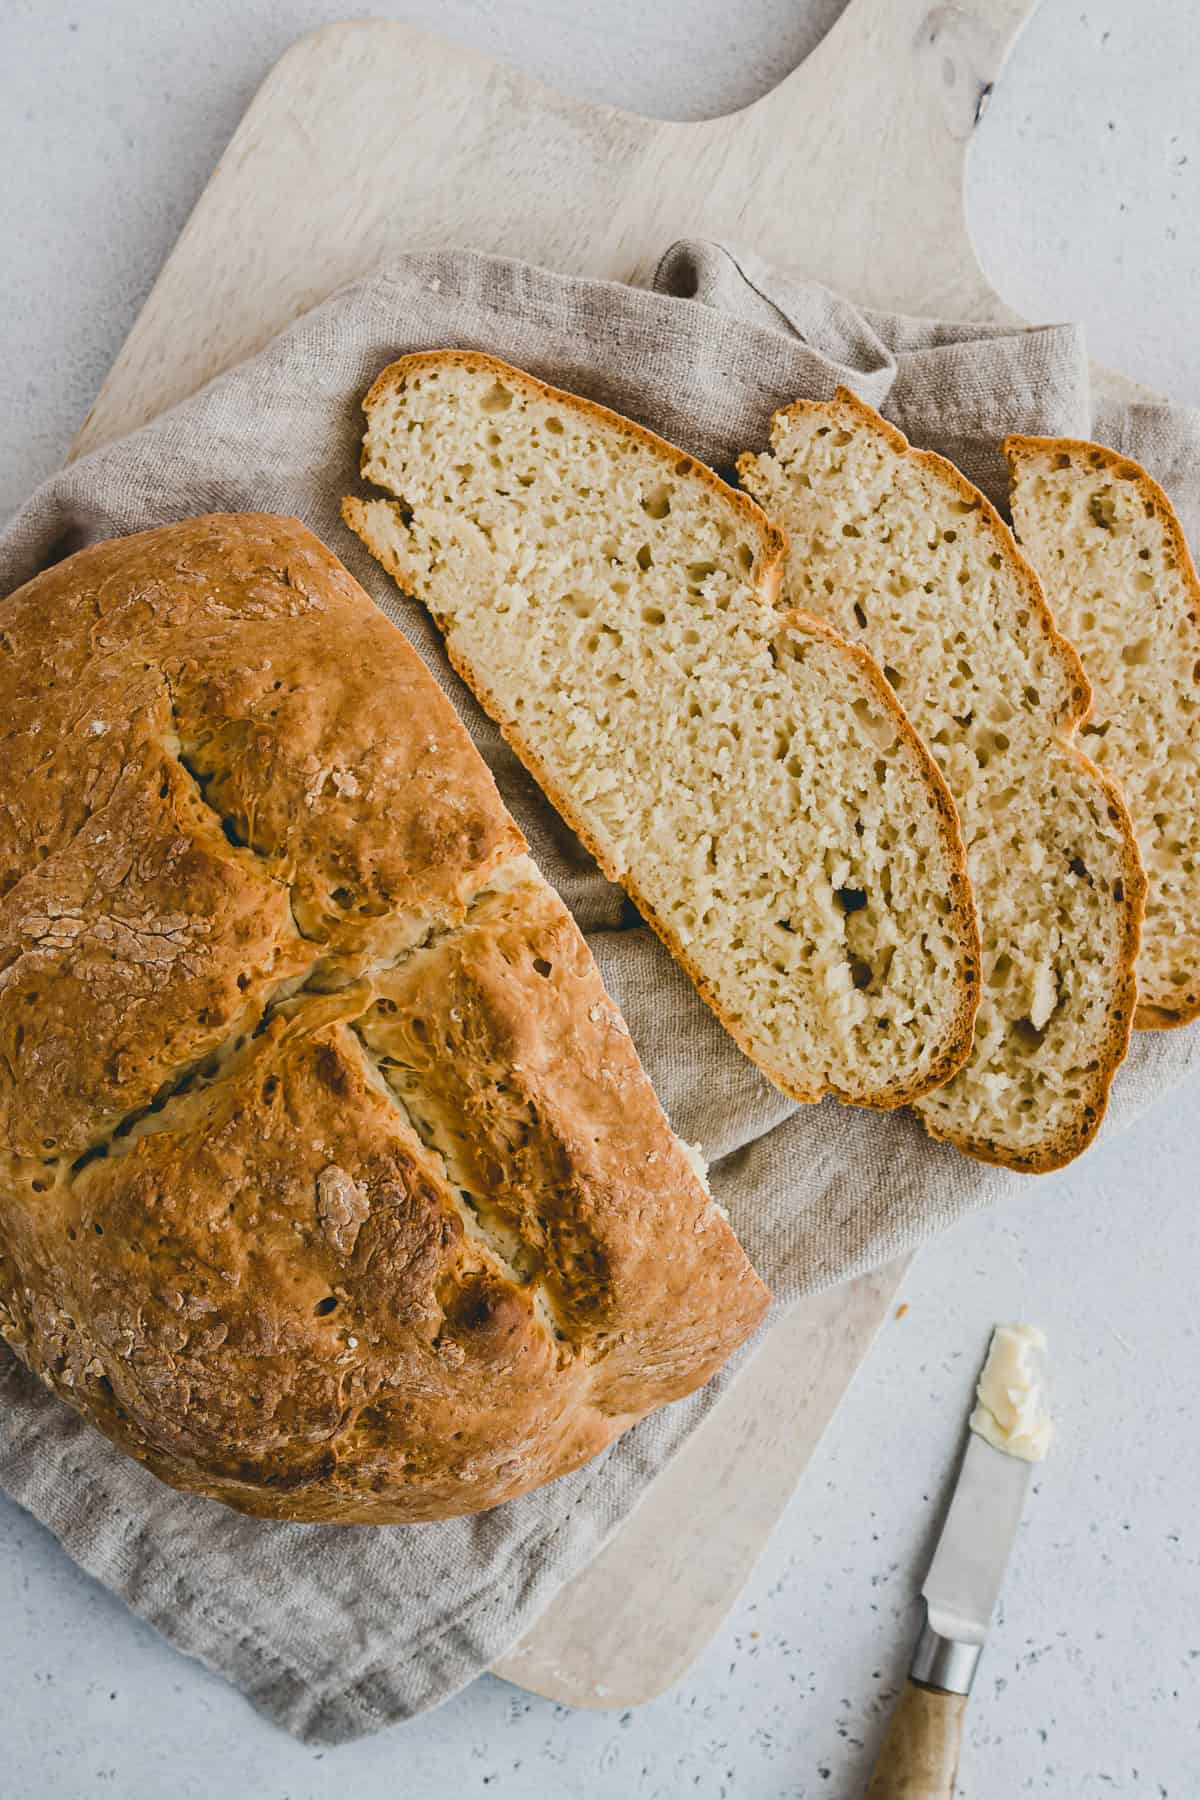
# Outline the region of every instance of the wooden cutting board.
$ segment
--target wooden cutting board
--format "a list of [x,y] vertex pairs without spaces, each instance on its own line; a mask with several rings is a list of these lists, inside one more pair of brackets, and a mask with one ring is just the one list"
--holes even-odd
[[[403,25],[375,20],[332,26],[301,40],[279,61],[254,100],[153,289],[73,448],[76,456],[142,424],[242,358],[332,291],[409,249],[460,244],[615,280],[646,281],[665,247],[681,235],[731,238],[865,303],[892,310],[974,319],[1012,317],[979,270],[963,215],[965,149],[1013,39],[1036,0],[851,0],[837,24],[802,66],[763,100],[729,117],[690,125],[652,121],[564,98],[523,76]],[[562,1591],[526,1638],[495,1666],[504,1677],[574,1706],[625,1707],[657,1695],[684,1671],[729,1610],[890,1304],[906,1265],[898,1264],[798,1307],[771,1334],[723,1399],[591,1566]]]

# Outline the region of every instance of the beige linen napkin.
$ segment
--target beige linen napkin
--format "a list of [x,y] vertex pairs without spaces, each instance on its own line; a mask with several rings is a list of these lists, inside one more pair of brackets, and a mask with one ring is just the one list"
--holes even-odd
[[[973,1164],[928,1140],[913,1119],[789,1103],[741,1056],[662,949],[558,819],[450,669],[423,609],[403,599],[339,521],[338,497],[356,485],[362,392],[384,362],[405,351],[445,344],[485,349],[640,419],[720,469],[765,440],[771,410],[799,396],[823,397],[845,381],[919,442],[949,454],[998,500],[1004,496],[998,441],[1007,430],[1100,435],[1159,475],[1193,531],[1200,529],[1200,414],[1141,406],[1094,418],[1081,336],[1069,325],[1030,330],[952,325],[865,313],[821,289],[719,245],[688,242],[666,253],[653,292],[577,279],[466,252],[415,255],[335,296],[246,363],[146,429],[71,466],[34,494],[0,539],[0,594],[7,594],[48,561],[95,540],[208,510],[249,508],[297,514],[339,554],[414,644],[456,703],[547,874],[575,912],[675,1127],[711,1159],[714,1188],[780,1305],[887,1260],[1024,1179]],[[344,1529],[257,1522],[164,1488],[53,1398],[0,1346],[0,1485],[57,1533],[71,1555],[182,1649],[214,1666],[280,1725],[310,1741],[341,1742],[442,1702],[515,1642],[562,1583],[584,1565],[723,1390],[728,1372],[700,1394],[652,1416],[586,1469],[492,1514],[442,1525]],[[1200,1066],[1200,1030],[1139,1036],[1115,1086],[1108,1133]]]

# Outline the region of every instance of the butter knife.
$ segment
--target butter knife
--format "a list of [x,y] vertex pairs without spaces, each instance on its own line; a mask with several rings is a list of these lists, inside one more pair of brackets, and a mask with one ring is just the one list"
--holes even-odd
[[[966,1705],[1022,1513],[1033,1469],[1029,1456],[1041,1457],[1050,1434],[1026,1349],[1045,1345],[1041,1335],[1024,1326],[998,1328],[977,1392],[978,1402],[951,1504],[923,1588],[927,1614],[911,1664],[909,1678],[894,1713],[866,1793],[866,1800],[950,1800],[954,1792]],[[996,1447],[996,1440],[1022,1446],[1016,1454]],[[1012,1353],[1014,1334],[1020,1334],[1016,1361]]]

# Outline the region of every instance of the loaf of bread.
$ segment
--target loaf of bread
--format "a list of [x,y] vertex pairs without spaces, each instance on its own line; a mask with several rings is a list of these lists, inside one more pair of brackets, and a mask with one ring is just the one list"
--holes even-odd
[[1161,487],[1140,466],[1102,446],[1069,440],[1011,437],[1006,440],[1017,541],[1038,571],[1057,619],[1078,648],[1092,689],[1092,707],[1080,737],[1094,761],[1117,776],[1127,799],[1149,883],[1139,960],[1137,1028],[1177,1026],[1200,1016],[1200,583],[1177,517]]
[[661,1111],[576,926],[536,869],[467,733],[418,657],[323,546],[294,520],[216,515],[90,548],[43,574],[0,606],[0,1331],[49,1386],[167,1482],[267,1517],[381,1523],[436,1519],[492,1506],[579,1465],[646,1411],[701,1384],[762,1318],[767,1295]]
[[631,422],[483,355],[446,351],[406,357],[382,372],[367,395],[363,475],[388,496],[346,499],[343,516],[404,589],[424,602],[445,634],[448,654],[516,751],[613,881],[620,882],[742,1047],[785,1092],[805,1101],[829,1092],[862,1105],[893,1107],[944,1082],[966,1057],[976,1002],[977,936],[961,839],[946,787],[871,659],[814,619],[774,610],[784,543],[755,506],[694,460]]
[[1087,685],[1077,655],[1055,629],[1037,580],[996,511],[947,461],[910,448],[904,437],[846,389],[830,403],[799,402],[773,419],[770,454],[743,456],[741,480],[791,536],[784,600],[814,610],[871,650],[941,767],[959,808],[983,938],[982,990],[971,1059],[951,1083],[918,1103],[928,1129],[975,1157],[1025,1171],[1049,1170],[1071,1160],[1092,1139],[1104,1111],[1111,1077],[1127,1046],[1135,1000],[1134,966],[1145,886],[1130,822],[1119,788],[1078,750],[1072,735],[1087,706]]

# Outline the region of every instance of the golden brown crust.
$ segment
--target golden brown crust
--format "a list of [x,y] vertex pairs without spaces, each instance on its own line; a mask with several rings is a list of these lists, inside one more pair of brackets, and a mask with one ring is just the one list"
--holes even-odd
[[[468,659],[444,620],[421,594],[413,573],[370,534],[364,502],[350,495],[342,499],[342,518],[404,590],[424,600],[444,636],[449,659],[505,739],[610,881],[621,886],[742,1051],[784,1092],[801,1103],[816,1103],[828,1094],[848,1103],[886,1111],[909,1103],[948,1081],[969,1056],[979,995],[979,938],[958,814],[941,773],[873,659],[823,621],[798,610],[788,611],[785,622],[799,633],[836,645],[848,658],[878,704],[886,710],[929,787],[944,830],[953,910],[960,938],[968,947],[957,1010],[943,1050],[921,1080],[887,1089],[847,1090],[829,1082],[815,1089],[799,1089],[782,1069],[765,1061],[758,1044],[721,1005],[710,984],[671,926],[653,907],[629,871],[615,867],[587,821],[517,724],[508,718],[484,671]],[[757,582],[765,604],[777,607],[787,537],[748,495],[729,487],[711,470],[644,427],[588,399],[549,386],[532,375],[484,353],[448,350],[415,353],[388,365],[375,380],[362,403],[366,413],[423,368],[463,367],[488,373],[579,415],[599,419],[606,428],[642,443],[675,465],[680,461],[742,516],[764,546]]]
[[[1200,577],[1177,514],[1161,485],[1138,462],[1092,441],[1061,437],[1051,438],[1011,434],[1004,439],[1003,448],[1010,470],[1014,472],[1023,458],[1036,455],[1061,453],[1086,460],[1093,468],[1106,470],[1116,479],[1134,482],[1153,511],[1171,546],[1182,579],[1192,596],[1191,621],[1195,628],[1197,656],[1200,660]],[[1162,996],[1139,999],[1132,1022],[1136,1030],[1172,1029],[1200,1019],[1200,992],[1191,1004],[1170,1006],[1160,1004]]]
[[574,921],[538,876],[465,729],[413,651],[319,542],[293,520],[218,515],[95,547],[42,575],[4,603],[0,841],[0,1328],[35,1373],[167,1482],[268,1517],[385,1523],[446,1517],[492,1506],[577,1466],[652,1407],[697,1387],[756,1326],[768,1298],[664,1119]]
[[[1030,631],[1040,628],[1059,659],[1064,683],[1064,699],[1054,719],[1064,752],[1098,783],[1110,822],[1119,828],[1124,856],[1124,904],[1121,916],[1121,938],[1107,1032],[1087,1096],[1072,1129],[1044,1141],[1036,1151],[1026,1153],[944,1127],[928,1112],[920,1108],[923,1125],[933,1137],[950,1143],[976,1160],[1028,1173],[1045,1173],[1067,1165],[1092,1142],[1105,1113],[1113,1075],[1126,1054],[1132,1032],[1137,993],[1135,972],[1147,884],[1130,816],[1119,785],[1087,757],[1074,740],[1075,729],[1086,718],[1091,702],[1090,685],[1076,649],[1058,630],[1037,573],[1024,558],[1012,532],[996,509],[951,462],[934,452],[912,446],[904,434],[849,389],[839,385],[832,402],[798,401],[772,416],[772,440],[787,418],[829,414],[834,407],[851,416],[858,425],[879,437],[896,453],[931,471],[970,504],[1021,583],[1031,611]],[[746,451],[738,461],[739,477],[750,473],[756,460],[755,453]]]
[[1133,1025],[1135,1030],[1171,1030],[1194,1022],[1200,1015],[1200,1001],[1195,1007],[1170,1010],[1139,1000],[1134,1013]]

